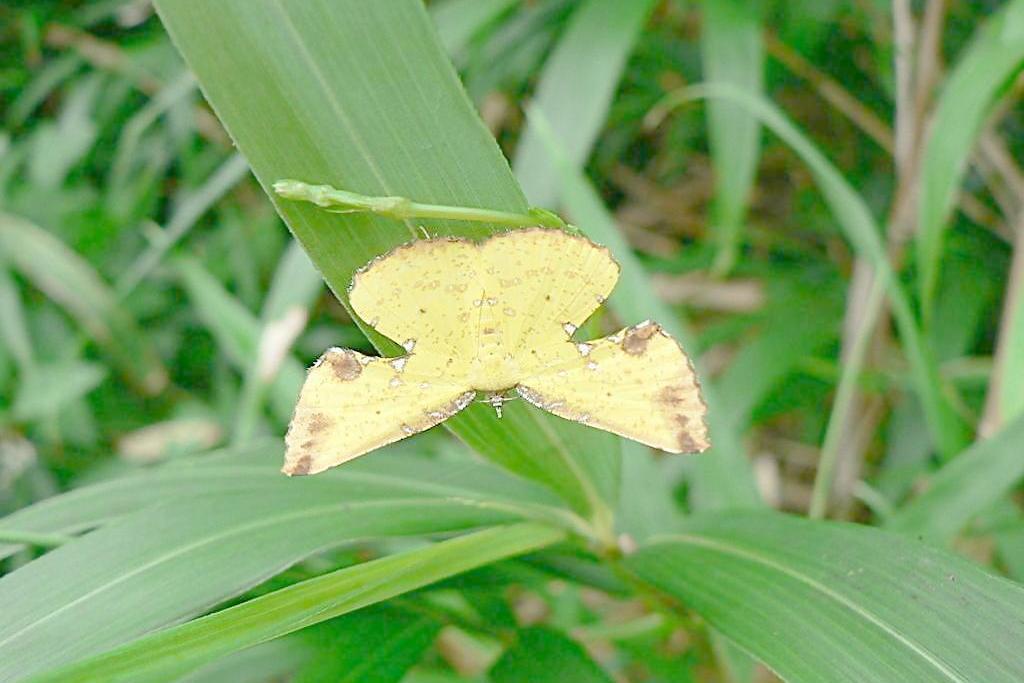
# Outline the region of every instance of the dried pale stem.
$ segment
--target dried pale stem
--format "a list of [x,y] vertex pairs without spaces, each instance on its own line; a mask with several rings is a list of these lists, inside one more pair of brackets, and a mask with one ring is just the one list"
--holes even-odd
[[853,423],[852,414],[857,394],[857,383],[865,364],[867,352],[872,343],[874,330],[883,308],[884,288],[881,278],[873,277],[863,310],[863,324],[857,329],[853,339],[843,341],[850,344],[843,366],[821,452],[808,515],[813,518],[823,518],[826,513],[844,436],[849,426]]
[[1024,328],[1024,320],[1020,320],[1024,313],[1024,210],[1017,220],[1015,243],[994,357],[994,361],[990,376],[983,415],[979,425],[979,436],[986,437],[996,434],[1012,415],[1007,415],[1004,404],[1004,382],[1009,381],[1019,381],[1019,378],[1008,378],[1006,368],[1011,354],[1021,352],[1011,347],[1018,339],[1019,330]]
[[[797,52],[774,36],[769,33],[764,40],[768,53],[792,73],[810,83],[822,98],[845,116],[866,135],[888,153],[893,154],[894,150],[893,132],[889,126],[868,107],[863,104],[832,77],[821,71]],[[1003,239],[1009,239],[998,217],[979,197],[964,191],[959,198],[959,209],[973,222],[994,231]],[[938,63],[934,60],[928,63]]]

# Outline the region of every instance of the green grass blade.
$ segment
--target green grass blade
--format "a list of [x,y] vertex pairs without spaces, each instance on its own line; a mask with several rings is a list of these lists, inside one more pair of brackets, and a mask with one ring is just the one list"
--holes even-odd
[[669,103],[675,104],[702,98],[719,98],[741,105],[755,115],[798,154],[810,170],[841,229],[857,253],[869,263],[882,280],[911,370],[918,397],[923,406],[934,447],[947,458],[953,456],[966,446],[967,440],[965,427],[946,399],[934,357],[916,320],[909,298],[897,278],[889,262],[878,225],[864,201],[823,153],[770,101],[719,83],[688,88],[669,98]]
[[0,260],[0,340],[23,372],[27,371],[34,364],[34,353],[20,292],[5,263]]
[[[517,519],[499,503],[420,498],[373,500],[340,499],[329,481],[312,480],[269,495],[267,489],[185,498],[143,511],[61,547],[0,579],[0,602],[5,605],[5,618],[0,627],[0,678],[30,673],[109,649],[145,633],[192,616],[263,581],[301,559],[329,547],[360,539],[448,532]],[[57,652],[50,644],[63,643]]]
[[[528,206],[494,140],[472,108],[439,43],[422,4],[416,0],[370,3],[354,0],[283,3],[273,0],[228,0],[211,4],[194,0],[161,0],[156,6],[175,42],[196,74],[204,92],[264,187],[285,178],[325,184],[372,196],[406,196],[425,203],[478,207],[522,213]],[[618,456],[617,440],[599,437],[581,425],[515,407],[499,422],[491,410],[471,409],[445,423],[486,457],[547,482],[583,512],[604,516],[614,493]],[[347,304],[346,291],[354,270],[397,245],[422,236],[419,224],[366,215],[331,215],[305,203],[272,198],[280,213],[340,301]],[[496,225],[424,219],[422,223],[430,233],[479,238],[499,230]],[[387,353],[399,347],[362,325],[374,343]]]
[[21,275],[65,310],[112,359],[130,381],[145,393],[160,392],[167,385],[167,374],[149,339],[144,336],[136,323],[118,302],[113,292],[91,265],[54,236],[30,222],[9,214],[0,213],[0,252]]
[[933,475],[925,492],[900,509],[886,521],[888,528],[917,536],[922,536],[938,543],[948,543],[967,525],[971,518],[987,509],[1016,487],[1024,476],[1024,459],[1021,448],[1024,443],[1024,414],[1015,419],[993,436],[977,443],[943,467]]
[[[651,0],[583,0],[575,10],[565,31],[543,69],[532,106],[543,113],[565,148],[567,156],[575,167],[583,167],[603,124],[627,59],[655,3]],[[530,125],[523,133],[514,157],[515,172],[529,200],[536,206],[553,206],[557,200],[558,171],[550,161],[543,139]]]
[[324,575],[133,642],[115,651],[35,679],[41,681],[160,681],[171,680],[205,662],[415,589],[479,566],[556,543],[563,538],[563,533],[531,523],[493,528]]
[[936,107],[925,148],[919,205],[919,222],[916,246],[921,301],[926,321],[931,313],[942,257],[944,231],[955,207],[970,155],[995,101],[1024,62],[1024,0],[1009,0],[978,29],[972,41],[958,61],[946,81]]
[[762,660],[788,683],[862,683],[866,681],[899,681],[903,683],[1013,683],[1024,678],[1024,663],[1019,646],[1024,640],[1024,588],[989,573],[966,560],[904,537],[856,525],[812,521],[775,514],[732,514],[695,520],[685,533],[664,538],[628,558],[625,563],[647,583],[677,599],[738,644]]
[[[180,256],[173,264],[197,314],[218,343],[219,347],[238,371],[244,376],[258,366],[261,326],[256,317],[240,302],[235,298],[196,260]],[[269,398],[274,414],[282,424],[290,420],[305,374],[302,364],[289,354],[281,362],[281,366],[273,379]]]
[[159,237],[141,254],[119,280],[116,287],[119,296],[125,297],[138,286],[160,263],[164,257],[195,225],[202,216],[218,201],[248,175],[249,170],[244,158],[236,153],[224,161],[196,191],[185,199],[177,206]]
[[[737,258],[742,227],[755,177],[760,153],[760,121],[743,107],[730,102],[711,100],[707,106],[709,143],[715,177],[714,230],[719,249],[713,267],[714,272],[725,273],[731,269]],[[755,4],[741,0],[708,0],[703,3],[701,46],[704,80],[710,83],[726,83],[748,92],[761,94],[763,87],[764,58],[759,17]]]
[[511,9],[517,0],[439,0],[431,3],[429,10],[438,31],[438,36],[446,51],[454,60],[458,60],[475,35],[483,28]]

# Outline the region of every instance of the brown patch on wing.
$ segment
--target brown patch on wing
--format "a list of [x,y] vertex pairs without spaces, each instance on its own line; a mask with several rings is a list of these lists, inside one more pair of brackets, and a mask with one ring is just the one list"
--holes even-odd
[[686,388],[681,386],[664,386],[658,393],[657,400],[663,404],[671,406],[680,404],[685,400],[685,396],[687,392]]
[[624,336],[621,346],[626,353],[632,355],[640,355],[645,352],[649,341],[660,329],[658,325],[651,323],[640,325],[628,329]]
[[330,355],[328,360],[336,377],[340,380],[345,381],[351,381],[358,377],[362,371],[362,367],[352,352],[346,350]]
[[283,471],[290,476],[294,475],[297,476],[307,475],[311,469],[312,461],[311,457],[308,453],[302,455],[295,463],[290,466],[286,466]]
[[681,428],[677,436],[679,445],[680,452],[687,453],[699,453],[704,451],[711,446],[707,440],[705,427],[702,420],[698,420],[698,425],[691,427],[691,420],[690,416],[681,413],[674,416]]
[[322,413],[312,413],[305,425],[309,434],[316,434],[325,430],[331,425],[331,421],[327,416]]

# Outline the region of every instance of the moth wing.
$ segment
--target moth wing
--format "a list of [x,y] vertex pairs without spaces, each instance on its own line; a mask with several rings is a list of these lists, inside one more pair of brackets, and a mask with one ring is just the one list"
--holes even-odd
[[461,376],[457,373],[466,369],[475,355],[477,340],[473,331],[480,309],[473,301],[480,301],[484,289],[478,272],[479,250],[474,243],[446,238],[415,241],[399,247],[371,262],[354,276],[349,295],[351,305],[357,314],[373,328],[398,343],[413,341],[417,350],[431,351],[455,359],[456,367],[449,367],[446,376]]
[[351,350],[334,348],[327,351],[309,371],[286,436],[286,451],[283,472],[290,475],[313,474],[345,462],[380,447],[428,429],[465,408],[473,399],[474,391],[439,381],[432,371],[436,365],[431,359],[417,354],[391,359],[368,357]]
[[705,420],[706,409],[692,364],[677,342],[654,323],[648,321],[599,340],[583,343],[567,343],[557,354],[561,357],[537,375],[524,379],[517,388],[518,393],[529,402],[551,413],[617,434],[669,452],[702,452],[710,446]]
[[563,341],[595,311],[612,291],[619,276],[619,267],[608,249],[592,242],[585,237],[556,229],[528,228],[497,234],[481,244],[481,262],[480,275],[485,281],[495,320],[501,324],[501,345],[524,369],[535,367],[530,353]]

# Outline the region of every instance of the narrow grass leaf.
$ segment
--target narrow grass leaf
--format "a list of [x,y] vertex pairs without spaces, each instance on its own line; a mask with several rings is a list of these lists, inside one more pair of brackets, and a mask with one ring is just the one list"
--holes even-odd
[[210,176],[205,182],[182,199],[176,206],[166,226],[144,252],[140,254],[119,280],[116,288],[119,296],[125,297],[138,286],[160,263],[165,256],[195,225],[208,210],[248,175],[249,169],[245,159],[239,154],[234,154],[226,159]]
[[553,544],[565,538],[562,532],[533,524],[520,524],[489,529],[333,572],[289,587],[182,625],[142,638],[119,649],[73,666],[38,677],[35,681],[113,681],[151,682],[172,680],[202,663],[401,594],[474,568]]
[[[743,107],[731,102],[711,100],[707,107],[709,143],[715,177],[714,232],[719,247],[713,269],[719,273],[729,272],[735,262],[739,248],[740,235],[756,173],[760,150],[760,121]],[[710,0],[702,4],[701,54],[705,81],[711,83],[726,83],[748,92],[761,94],[763,87],[764,58],[760,23],[756,4],[740,0]]]
[[1024,678],[1024,662],[1018,645],[1024,641],[1024,587],[990,574],[966,560],[902,536],[855,525],[812,521],[783,515],[735,513],[694,520],[685,533],[666,537],[626,559],[626,565],[648,584],[677,599],[739,645],[761,659],[788,683],[860,683],[864,681],[1013,683]]
[[[655,2],[651,0],[583,0],[575,10],[565,31],[543,68],[532,107],[543,113],[566,150],[566,155],[575,167],[583,167],[603,124],[627,59]],[[553,206],[557,200],[558,171],[550,161],[543,138],[529,125],[522,135],[514,157],[516,175],[531,203],[537,206]]]
[[931,310],[942,258],[944,232],[958,199],[959,189],[972,151],[996,100],[1024,62],[1024,0],[1009,0],[977,29],[975,35],[946,80],[938,101],[925,145],[919,204],[919,223],[916,243],[921,301],[926,320]]
[[[203,90],[265,189],[283,177],[328,184],[364,194],[409,197],[421,202],[523,212],[528,206],[494,140],[472,108],[419,0],[370,3],[348,0],[283,3],[276,0],[227,0],[213,4],[184,0],[160,0],[155,4],[169,32],[195,73]],[[582,511],[601,517],[615,498],[613,469],[618,457],[617,440],[593,436],[588,428],[532,411],[510,409],[501,421],[490,411],[471,408],[445,423],[483,455],[518,472],[536,474]],[[427,219],[420,224],[361,214],[332,215],[305,203],[272,198],[278,210],[340,301],[347,305],[346,289],[355,270],[395,246],[428,234],[480,238],[503,228],[487,224]],[[397,352],[398,346],[359,323],[368,336],[383,352]],[[571,443],[585,444],[586,450],[568,451]]]
[[1024,476],[1024,458],[1020,449],[1024,441],[1024,415],[1020,415],[991,437],[977,443],[940,469],[931,478],[926,491],[895,512],[886,522],[889,529],[927,538],[938,543],[948,543],[965,528],[970,520],[990,507],[1017,486]]

